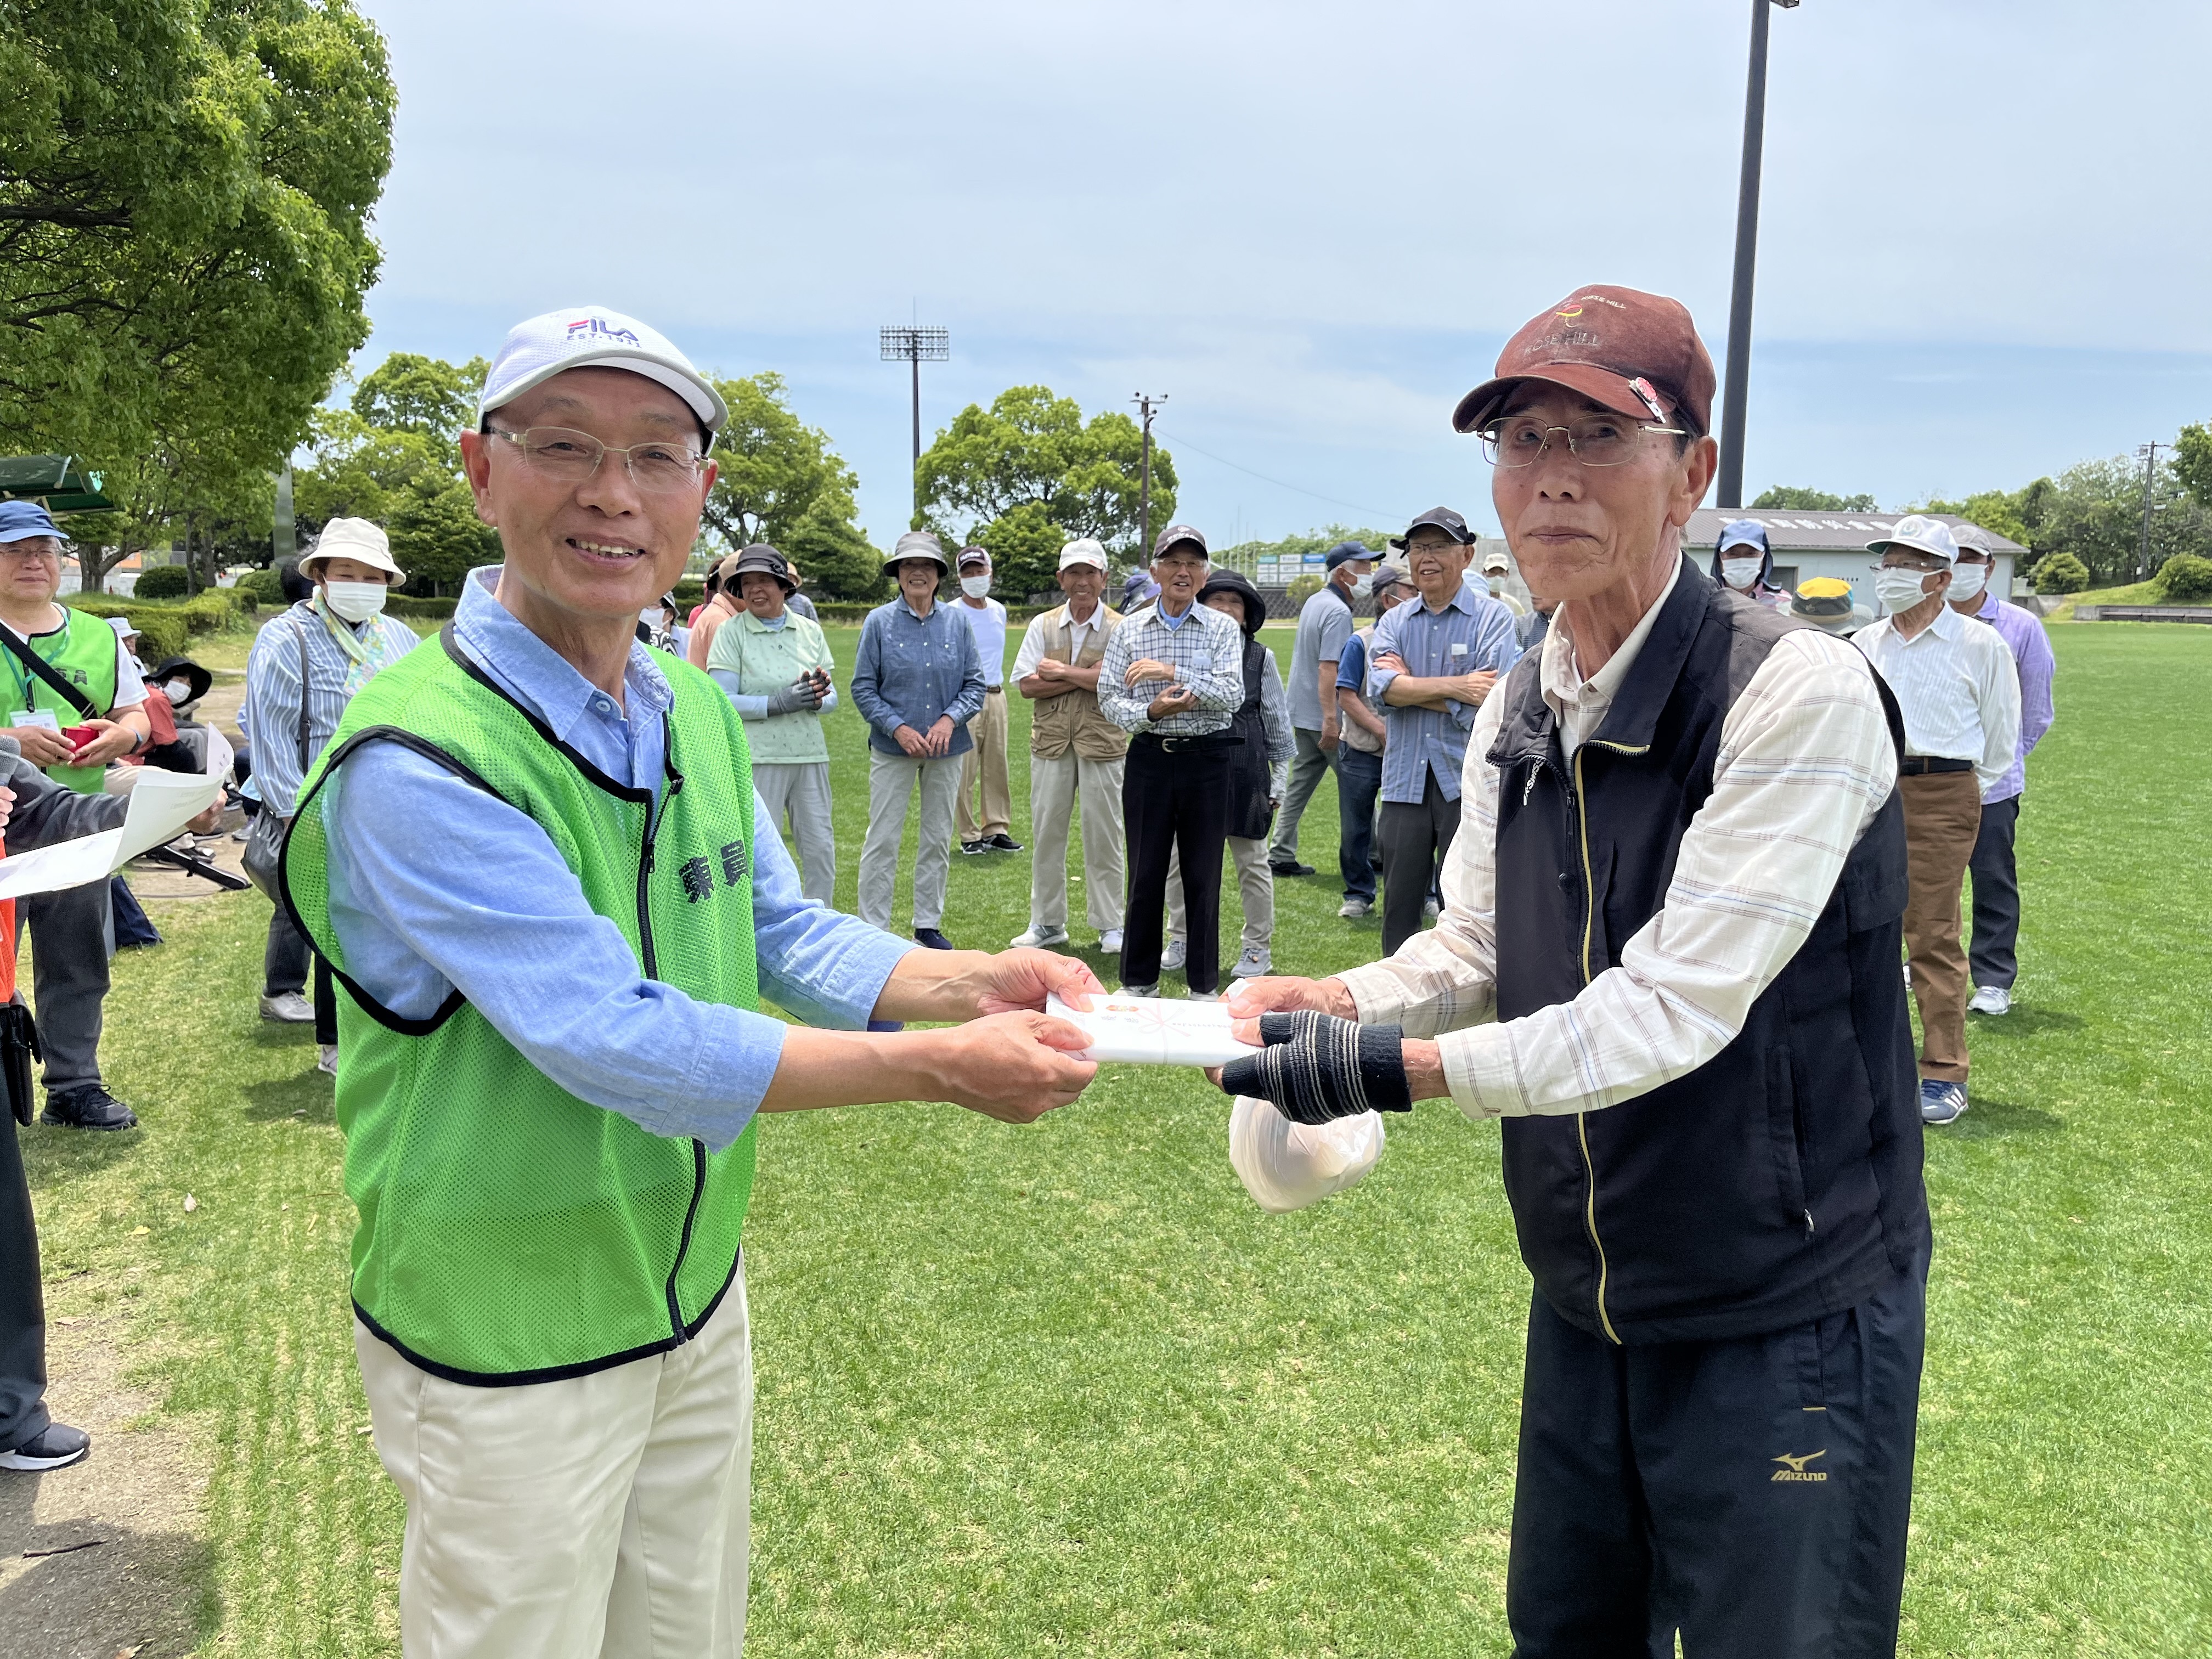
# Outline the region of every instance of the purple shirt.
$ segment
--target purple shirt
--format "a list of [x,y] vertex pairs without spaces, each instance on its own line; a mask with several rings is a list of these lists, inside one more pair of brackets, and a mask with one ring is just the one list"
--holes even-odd
[[1984,805],[2022,795],[2025,759],[2054,722],[2053,686],[2056,659],[2041,619],[2024,608],[2002,601],[1992,592],[1986,594],[1976,617],[1996,628],[2014,656],[2021,689],[2021,740],[2011,766],[1984,794]]

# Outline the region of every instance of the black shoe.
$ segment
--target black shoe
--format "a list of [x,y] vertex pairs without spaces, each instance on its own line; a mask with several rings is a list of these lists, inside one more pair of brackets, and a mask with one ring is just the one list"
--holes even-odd
[[9,1450],[0,1453],[0,1470],[39,1473],[65,1468],[83,1460],[88,1455],[89,1438],[81,1429],[51,1422],[39,1435]]
[[917,943],[929,949],[949,951],[956,948],[938,928],[916,927],[913,935]]
[[52,1126],[102,1130],[123,1130],[137,1126],[138,1121],[130,1109],[110,1095],[101,1085],[96,1084],[48,1091],[42,1120]]
[[1314,866],[1292,860],[1286,862],[1270,862],[1270,871],[1276,876],[1285,878],[1309,877],[1316,873]]
[[1018,852],[1023,850],[1023,845],[1014,841],[1006,833],[1000,832],[986,838],[983,845],[991,849],[1006,852]]
[[988,842],[981,839],[961,842],[960,849],[963,855],[979,855],[991,849]]

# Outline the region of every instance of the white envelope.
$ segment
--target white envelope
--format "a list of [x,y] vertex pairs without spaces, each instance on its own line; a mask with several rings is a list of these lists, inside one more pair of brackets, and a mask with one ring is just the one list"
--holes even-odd
[[1091,1060],[1207,1066],[1224,1065],[1255,1050],[1231,1034],[1230,1016],[1224,1003],[1093,994],[1090,1012],[1075,1011],[1055,997],[1048,997],[1045,1012],[1081,1027],[1092,1040],[1079,1057]]
[[219,779],[200,775],[179,774],[148,768],[129,795],[125,822],[120,827],[0,859],[0,899],[66,889],[103,879],[139,854],[176,839],[186,823],[213,802],[223,787]]

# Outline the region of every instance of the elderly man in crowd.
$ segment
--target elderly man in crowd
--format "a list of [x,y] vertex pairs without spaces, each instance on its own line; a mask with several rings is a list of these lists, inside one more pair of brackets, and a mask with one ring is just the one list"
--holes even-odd
[[1504,549],[1493,547],[1483,556],[1481,574],[1485,588],[1490,596],[1504,606],[1515,620],[1517,636],[1520,623],[1531,614],[1529,607],[1509,590],[1508,580],[1511,574],[1510,557]]
[[855,707],[870,725],[870,807],[859,870],[859,914],[872,927],[889,928],[901,847],[910,801],[918,788],[921,807],[913,879],[913,938],[931,949],[951,950],[941,925],[963,758],[974,744],[968,728],[985,703],[985,678],[972,632],[962,618],[936,600],[938,585],[950,568],[940,544],[929,532],[914,531],[902,535],[885,566],[898,582],[899,596],[870,612],[863,624],[851,686]]
[[1907,880],[1896,718],[1875,674],[1850,647],[1714,585],[1682,555],[1682,532],[1715,473],[1711,363],[1681,305],[1630,289],[1589,287],[1530,320],[1454,416],[1495,461],[1493,503],[1531,591],[1560,602],[1540,655],[1522,659],[1476,715],[1442,921],[1386,960],[1327,981],[1258,980],[1231,995],[1232,1015],[1284,1010],[1240,1028],[1267,1046],[1224,1071],[1224,1087],[1270,1099],[1302,1122],[1448,1096],[1472,1119],[1502,1118],[1504,1176],[1523,1258],[1534,1274],[1506,1602],[1518,1656],[1689,1654],[1709,1659],[1888,1659],[1895,1646],[1905,1565],[1929,1235],[1906,1012],[1897,967]]
[[1121,975],[1124,990],[1146,996],[1157,994],[1164,943],[1166,887],[1171,853],[1175,855],[1188,890],[1187,981],[1191,996],[1212,1000],[1218,989],[1220,871],[1232,803],[1233,752],[1242,741],[1230,728],[1245,695],[1243,631],[1231,616],[1195,601],[1211,567],[1204,535],[1188,525],[1165,527],[1156,542],[1151,573],[1160,587],[1155,600],[1127,617],[1108,643],[1098,684],[1101,712],[1133,737],[1125,771],[1123,805],[1129,850],[1130,878]]
[[[806,900],[754,788],[740,717],[708,676],[635,643],[638,610],[674,580],[697,536],[724,402],[675,346],[640,321],[592,307],[532,319],[512,331],[490,369],[462,456],[481,517],[498,528],[505,563],[471,574],[447,636],[384,672],[360,694],[303,788],[284,859],[288,901],[346,988],[336,1115],[346,1136],[345,1185],[362,1218],[353,1252],[356,1343],[380,1455],[409,1504],[400,1567],[400,1634],[408,1659],[735,1659],[746,1608],[752,1381],[740,1239],[753,1179],[757,1112],[934,1097],[1019,1122],[1074,1096],[1094,1069],[1069,1057],[1084,1034],[1036,1011],[1048,992],[1084,999],[1097,983],[1079,963],[1042,952],[931,953]],[[973,1022],[897,1035],[853,1030],[868,1019]],[[761,1014],[763,997],[786,1011],[832,1031]]]
[[1772,559],[1765,527],[1757,520],[1737,520],[1725,524],[1719,535],[1709,574],[1713,580],[1747,599],[1772,608],[1787,610],[1792,599],[1790,591],[1772,582]]
[[1389,737],[1383,757],[1381,818],[1383,896],[1382,947],[1387,955],[1421,928],[1439,872],[1461,823],[1461,781],[1468,732],[1485,698],[1520,656],[1513,618],[1503,605],[1465,580],[1474,537],[1457,511],[1439,507],[1417,518],[1394,545],[1405,550],[1415,597],[1379,618],[1368,645],[1370,695],[1387,709]]
[[1296,628],[1288,691],[1296,752],[1269,851],[1270,870],[1277,877],[1303,877],[1316,872],[1297,858],[1297,832],[1304,812],[1324,775],[1333,771],[1341,732],[1336,684],[1344,642],[1353,630],[1353,603],[1366,592],[1375,556],[1364,544],[1346,541],[1327,555],[1325,583],[1302,606]]
[[1953,611],[1995,627],[2013,656],[2020,691],[2020,733],[2016,750],[2005,774],[1984,788],[1978,830],[1968,867],[1972,880],[1972,939],[1968,963],[1974,991],[1968,1011],[2001,1016],[2008,1013],[2018,969],[2017,945],[2021,907],[2014,846],[2025,786],[2025,762],[2054,722],[2055,656],[2042,621],[2024,608],[2005,603],[1990,585],[1996,560],[1987,534],[1978,526],[1965,524],[1954,532],[1958,553],[1948,599]]
[[1103,601],[1109,568],[1102,544],[1087,537],[1066,543],[1059,557],[1058,580],[1066,603],[1031,619],[1012,671],[1018,690],[1034,706],[1031,719],[1032,890],[1030,927],[1012,942],[1015,946],[1050,946],[1067,943],[1067,837],[1072,812],[1080,799],[1086,914],[1103,954],[1119,954],[1123,942],[1125,860],[1122,792],[1128,736],[1099,708],[1098,684],[1108,643],[1124,619]]
[[[1341,740],[1336,757],[1340,817],[1340,871],[1344,893],[1338,914],[1343,919],[1358,919],[1370,915],[1376,894],[1376,877],[1380,865],[1376,829],[1388,730],[1384,714],[1366,700],[1368,649],[1373,630],[1372,625],[1355,629],[1343,647],[1339,665],[1338,693]],[[1384,563],[1375,570],[1370,582],[1377,621],[1411,596],[1411,582],[1401,568]]]
[[1008,716],[1004,685],[1007,613],[1004,604],[990,596],[994,574],[988,550],[972,545],[959,552],[957,569],[961,596],[953,607],[973,633],[985,684],[985,703],[969,731],[974,744],[963,763],[955,826],[963,854],[1021,851],[1023,846],[1010,836],[1012,805],[1008,749]]
[[2021,733],[2021,683],[2009,652],[1994,628],[1963,615],[1947,604],[1958,548],[1947,525],[1924,515],[1907,515],[1869,548],[1878,556],[1874,593],[1887,611],[1850,640],[1881,673],[1902,709],[1905,738],[1899,786],[1910,854],[1911,902],[1904,921],[1911,981],[1924,1036],[1919,1062],[1922,1115],[1930,1126],[1952,1123],[1968,1109],[1970,1066],[1966,1029],[1969,963],[1961,938],[1960,902],[1965,873],[1979,835],[1982,793],[1996,787],[2013,763]]

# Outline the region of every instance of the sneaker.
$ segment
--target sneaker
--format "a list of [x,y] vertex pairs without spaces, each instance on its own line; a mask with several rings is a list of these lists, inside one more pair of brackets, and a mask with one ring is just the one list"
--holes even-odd
[[1431,898],[1424,902],[1423,913],[1425,918],[1435,919],[1440,915],[1441,907],[1436,899]]
[[39,1435],[8,1451],[0,1452],[0,1469],[32,1473],[40,1473],[62,1468],[85,1460],[89,1452],[89,1436],[77,1428],[51,1422]]
[[1316,872],[1315,867],[1297,861],[1294,859],[1285,861],[1271,861],[1269,868],[1273,875],[1282,878],[1298,878],[1312,876]]
[[1006,852],[1018,852],[1023,850],[1023,844],[1014,841],[1006,832],[999,832],[985,838],[982,844],[987,849]]
[[1106,929],[1101,933],[1097,948],[1101,954],[1117,955],[1121,951],[1123,944],[1123,930],[1119,928]]
[[949,951],[955,948],[945,936],[938,928],[916,927],[913,937],[916,942],[929,949]]
[[315,1018],[312,1004],[300,993],[289,992],[272,996],[264,994],[259,998],[259,1014],[264,1020],[289,1024],[312,1024]]
[[1262,945],[1248,948],[1243,953],[1232,971],[1232,977],[1247,978],[1266,975],[1272,973],[1272,959],[1269,947]]
[[1904,965],[1904,987],[1909,993],[1911,989],[1912,982],[1911,964],[1908,963]]
[[1212,1003],[1218,1002],[1221,999],[1218,992],[1192,990],[1188,993],[1188,1000],[1194,1002]]
[[47,1092],[43,1118],[47,1124],[60,1127],[103,1130],[121,1130],[135,1127],[138,1121],[130,1109],[111,1096],[100,1085],[94,1084]]
[[1984,987],[1977,988],[1968,1005],[1969,1011],[1995,1016],[2002,1016],[2008,1013],[2012,1003],[2008,988]]
[[1178,971],[1185,969],[1188,955],[1187,942],[1180,939],[1169,939],[1164,949],[1159,963],[1163,971]]
[[963,855],[978,855],[990,850],[984,840],[963,841],[960,844],[960,850]]
[[1923,1079],[1921,1085],[1921,1107],[1923,1124],[1933,1127],[1949,1125],[1966,1113],[1969,1103],[1966,1087],[1961,1084]]
[[1158,984],[1139,986],[1124,984],[1120,987],[1118,994],[1124,996],[1136,998],[1157,998],[1158,992]]
[[1040,948],[1068,944],[1071,936],[1064,927],[1033,923],[1027,930],[1013,938],[1010,942],[1012,948]]
[[1336,915],[1341,919],[1357,919],[1365,917],[1371,914],[1373,907],[1370,900],[1354,896],[1346,898]]
[[337,1069],[337,1045],[333,1044],[319,1044],[318,1071],[334,1078]]

